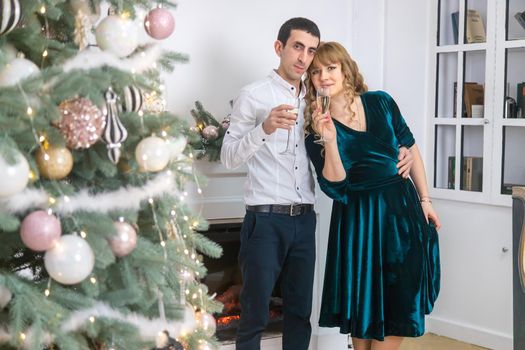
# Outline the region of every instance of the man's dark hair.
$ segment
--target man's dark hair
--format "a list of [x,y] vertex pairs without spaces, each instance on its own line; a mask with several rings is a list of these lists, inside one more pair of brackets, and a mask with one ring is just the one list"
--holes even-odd
[[277,40],[283,43],[283,46],[285,46],[287,41],[290,36],[292,30],[301,30],[306,32],[320,39],[320,32],[318,26],[312,21],[308,19],[300,17],[295,17],[297,18],[292,18],[286,21],[281,27],[278,34]]

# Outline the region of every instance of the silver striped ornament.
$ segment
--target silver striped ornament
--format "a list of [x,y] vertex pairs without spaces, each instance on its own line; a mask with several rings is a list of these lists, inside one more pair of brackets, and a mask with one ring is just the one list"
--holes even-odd
[[129,134],[119,119],[117,105],[117,95],[110,86],[105,94],[106,106],[106,123],[102,137],[102,138],[107,145],[108,153],[108,158],[115,164],[117,164],[121,155],[121,151],[120,149],[121,145],[126,139]]
[[143,97],[142,93],[140,89],[134,86],[126,86],[124,89],[124,103],[122,107],[125,112],[137,112],[141,110],[143,103]]
[[0,0],[0,35],[6,34],[15,28],[19,22],[21,17],[21,8],[19,0]]

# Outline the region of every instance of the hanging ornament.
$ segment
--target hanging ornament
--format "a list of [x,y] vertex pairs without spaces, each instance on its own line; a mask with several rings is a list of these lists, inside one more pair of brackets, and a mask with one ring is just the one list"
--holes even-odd
[[4,308],[5,308],[12,298],[12,293],[6,286],[2,285],[0,285],[0,310]]
[[108,157],[112,162],[113,164],[117,164],[120,158],[121,152],[120,148],[123,141],[125,141],[128,135],[127,131],[119,119],[117,105],[117,96],[113,91],[111,87],[109,87],[105,94],[106,106],[106,115],[105,126],[102,138],[107,145],[108,153]]
[[91,24],[93,24],[99,19],[101,12],[100,2],[91,0],[69,0],[69,4],[71,8],[74,15],[80,12],[87,16]]
[[98,24],[95,33],[97,44],[102,50],[110,52],[119,57],[124,57],[129,55],[135,50],[138,45],[138,29],[135,23],[131,20],[115,15],[107,16],[107,17]]
[[128,112],[138,112],[142,108],[143,102],[143,98],[142,93],[140,89],[134,86],[126,86],[124,89],[124,98],[123,111]]
[[20,57],[12,60],[8,63],[4,65],[0,72],[0,87],[6,87],[15,85],[21,81],[38,72],[39,68],[33,62],[22,57]]
[[185,136],[181,135],[180,136],[174,137],[169,138],[167,142],[168,142],[168,146],[170,151],[170,158],[173,160],[178,159],[184,150],[187,144],[187,140]]
[[211,141],[217,139],[219,135],[219,131],[217,127],[213,125],[208,125],[202,129],[202,134],[203,138],[209,141]]
[[144,104],[143,108],[145,112],[156,114],[164,112],[165,108],[165,102],[161,96],[154,91],[150,92],[152,93],[145,93],[143,94],[144,98]]
[[175,21],[171,13],[168,9],[162,8],[157,8],[150,11],[145,18],[144,25],[146,31],[152,38],[157,39],[164,39],[168,37],[173,33],[175,25]]
[[223,119],[221,123],[222,128],[225,130],[227,130],[229,128],[230,124],[230,117],[229,115]]
[[24,218],[20,228],[20,233],[23,243],[29,248],[34,251],[45,251],[54,247],[61,235],[61,224],[57,217],[43,210],[40,210],[33,212]]
[[154,136],[150,136],[140,141],[135,150],[135,158],[140,167],[140,170],[144,172],[158,172],[166,167],[170,160],[170,151],[167,143],[164,139]]
[[205,333],[207,335],[211,337],[215,333],[216,329],[216,321],[214,317],[210,314],[204,311],[197,311],[195,314],[195,320],[198,328],[202,329]]
[[87,242],[79,236],[73,235],[63,235],[57,242],[54,247],[46,252],[44,256],[44,262],[46,270],[53,279],[60,283],[68,285],[79,283],[91,274],[95,261],[93,251]]
[[169,332],[165,330],[160,332],[159,332],[156,338],[155,342],[155,346],[156,347],[151,350],[184,350],[184,348],[180,342],[169,336]]
[[0,0],[0,35],[6,34],[15,28],[20,20],[22,11],[21,12],[20,0]]
[[17,149],[14,153],[15,162],[11,164],[0,154],[0,198],[11,196],[25,189],[29,180],[29,176],[30,170],[28,162],[24,156]]
[[116,230],[116,234],[112,236],[108,239],[111,249],[115,256],[120,257],[125,256],[129,254],[135,249],[137,241],[137,234],[134,228],[129,223],[119,221],[114,223],[114,226]]
[[88,148],[93,144],[97,142],[104,130],[105,120],[104,116],[98,107],[93,104],[90,100],[81,97],[63,101],[59,106],[62,118],[58,124],[60,130],[66,141],[68,147],[77,149]]
[[91,25],[90,21],[87,15],[83,11],[78,11],[75,15],[75,20],[74,39],[75,45],[76,43],[80,50],[84,50],[88,45],[88,38],[87,40],[88,35]]
[[64,147],[54,147],[50,146],[44,149],[43,147],[38,150],[36,156],[36,162],[41,176],[53,180],[60,180],[66,177],[71,171],[73,167],[73,157],[70,151]]

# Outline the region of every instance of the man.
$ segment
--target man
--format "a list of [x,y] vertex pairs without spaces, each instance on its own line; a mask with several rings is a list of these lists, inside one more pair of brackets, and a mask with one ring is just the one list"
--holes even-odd
[[[314,183],[304,144],[304,98],[306,91],[301,79],[312,61],[320,39],[320,33],[316,24],[306,18],[292,18],[281,26],[273,48],[280,59],[279,67],[265,78],[243,88],[234,104],[230,119],[231,123],[223,142],[220,159],[226,168],[231,169],[246,163],[248,170],[245,192],[246,213],[241,233],[241,244],[239,259],[243,281],[240,299],[241,315],[236,344],[236,350],[259,350],[262,333],[268,321],[268,308],[272,291],[277,279],[281,275],[281,292],[283,299],[283,350],[308,350],[311,332],[310,320],[315,259],[315,230],[316,218],[313,210],[314,196]],[[400,171],[407,172],[406,167],[410,160],[405,160]],[[290,140],[292,152],[284,153]]]

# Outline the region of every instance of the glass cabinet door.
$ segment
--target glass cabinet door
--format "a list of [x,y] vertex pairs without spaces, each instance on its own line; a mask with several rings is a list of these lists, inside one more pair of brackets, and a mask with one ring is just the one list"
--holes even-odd
[[507,16],[506,21],[507,25],[506,36],[506,40],[521,40],[525,39],[525,4],[523,0],[507,0]]

